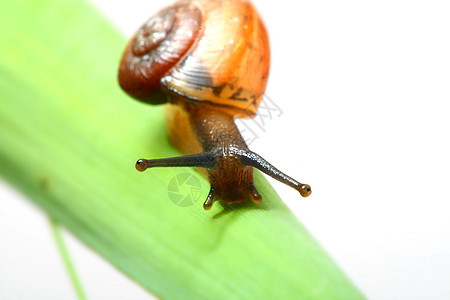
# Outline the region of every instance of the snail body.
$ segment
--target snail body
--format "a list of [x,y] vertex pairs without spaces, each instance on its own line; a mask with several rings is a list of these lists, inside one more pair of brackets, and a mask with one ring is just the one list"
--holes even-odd
[[261,201],[261,197],[253,183],[253,168],[255,167],[278,180],[287,184],[298,190],[302,196],[309,196],[311,190],[309,186],[298,182],[279,171],[257,154],[249,150],[234,122],[235,117],[253,117],[262,99],[268,78],[269,66],[269,44],[266,30],[262,21],[250,2],[243,0],[195,0],[191,1],[180,1],[162,10],[145,23],[127,45],[119,69],[119,85],[131,96],[139,100],[152,104],[168,103],[166,118],[171,141],[185,156],[161,159],[137,160],[136,167],[140,172],[150,167],[193,167],[204,168],[211,184],[211,190],[204,204],[204,209],[210,209],[215,200],[219,200],[225,203],[241,202],[251,198],[256,202]]

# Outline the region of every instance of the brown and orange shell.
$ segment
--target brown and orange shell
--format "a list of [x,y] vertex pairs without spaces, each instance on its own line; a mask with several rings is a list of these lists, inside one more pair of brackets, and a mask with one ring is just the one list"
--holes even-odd
[[162,10],[146,22],[131,40],[126,49],[119,68],[119,83],[126,92],[138,100],[154,104],[182,101],[191,101],[197,103],[204,101],[217,105],[234,112],[236,116],[244,117],[254,115],[263,96],[268,78],[269,66],[269,44],[266,29],[260,17],[250,2],[243,0],[195,0],[191,1],[182,1]]

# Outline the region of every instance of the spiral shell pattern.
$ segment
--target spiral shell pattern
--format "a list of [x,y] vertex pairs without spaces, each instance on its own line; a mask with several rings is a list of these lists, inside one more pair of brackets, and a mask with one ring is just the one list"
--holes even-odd
[[119,70],[119,82],[122,88],[134,98],[154,104],[167,102],[168,98],[180,101],[204,101],[233,109],[239,116],[254,115],[265,91],[269,69],[269,44],[267,34],[261,19],[251,4],[244,0],[194,0],[192,1],[181,1],[161,11],[142,26],[127,46]]

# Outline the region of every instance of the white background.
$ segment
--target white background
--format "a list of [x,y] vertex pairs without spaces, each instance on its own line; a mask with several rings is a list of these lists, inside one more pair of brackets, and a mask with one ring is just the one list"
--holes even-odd
[[[276,182],[272,183],[288,205],[362,291],[371,299],[450,299],[450,198],[448,184],[450,177],[449,115],[450,85],[450,10],[446,1],[301,1],[254,1],[265,21],[271,40],[272,57],[271,72],[267,93],[283,111],[282,116],[268,121],[251,148],[293,177],[311,184],[314,192],[310,198],[303,199],[293,190]],[[51,237],[47,221],[41,213],[4,184],[0,188],[0,299],[31,299],[30,290],[34,299],[75,299]],[[70,251],[73,255],[84,286],[91,299],[149,299],[149,295],[69,236]],[[146,18],[171,1],[131,1],[115,2],[95,0],[96,5],[129,37]]]

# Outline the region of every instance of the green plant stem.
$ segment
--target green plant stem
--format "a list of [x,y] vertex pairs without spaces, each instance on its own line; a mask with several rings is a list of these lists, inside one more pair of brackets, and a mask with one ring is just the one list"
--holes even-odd
[[64,242],[61,232],[61,228],[56,220],[50,217],[49,220],[50,225],[54,240],[60,254],[73,286],[79,300],[86,300],[87,298],[82,286],[81,282],[78,276],[68,250]]

